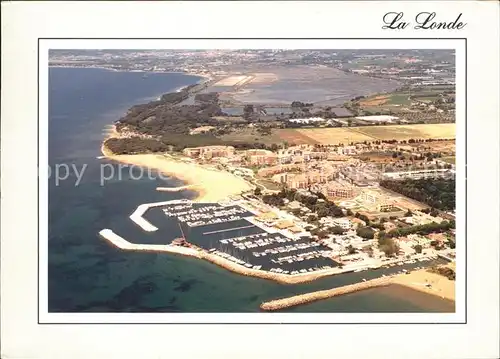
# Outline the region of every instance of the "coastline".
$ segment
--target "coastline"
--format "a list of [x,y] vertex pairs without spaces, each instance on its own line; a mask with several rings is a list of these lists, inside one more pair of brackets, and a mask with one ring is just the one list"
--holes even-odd
[[198,82],[199,84],[208,81],[213,80],[213,76],[207,74],[203,74],[196,72],[190,72],[168,71],[157,71],[137,70],[121,69],[117,69],[100,66],[78,66],[50,64],[49,62],[49,68],[53,67],[54,68],[67,68],[90,69],[99,69],[111,71],[116,72],[135,72],[139,73],[162,74],[181,74],[200,77],[204,79]]
[[[413,271],[408,274],[401,274],[394,277],[394,284],[402,285],[418,291],[440,297],[448,300],[455,301],[455,281],[452,281],[445,277],[436,273],[427,272],[426,268],[415,271]],[[430,283],[430,287],[425,286]]]
[[276,311],[291,307],[307,304],[317,301],[347,294],[378,287],[387,286],[391,284],[393,278],[377,278],[372,280],[343,286],[331,289],[316,291],[284,298],[277,299],[265,302],[260,305],[261,310],[266,311]]
[[[189,248],[172,245],[138,244],[132,243],[121,237],[108,228],[100,231],[100,235],[118,248],[125,250],[141,251],[164,252],[189,256],[205,260],[229,271],[246,276],[270,280],[283,284],[300,284],[310,282],[323,277],[339,274],[343,273],[335,268],[329,270],[325,270],[317,273],[309,273],[290,275],[270,272],[258,269],[248,268],[230,261],[226,259],[201,249],[195,246]],[[387,282],[387,278],[379,278],[370,282]],[[361,282],[361,287],[365,286],[366,282]]]
[[174,177],[184,182],[188,189],[196,193],[195,201],[202,202],[216,202],[224,199],[230,196],[239,194],[253,188],[247,181],[228,172],[210,169],[194,163],[189,163],[169,158],[163,155],[153,154],[116,155],[104,145],[106,140],[117,135],[114,126],[111,134],[108,135],[102,144],[101,149],[102,155],[107,159],[130,165],[143,167],[158,171],[164,175]]
[[[419,292],[433,297],[442,299],[447,303],[455,303],[455,282],[450,280],[438,274],[429,272],[425,269],[421,269],[407,274],[399,274],[388,277],[381,277],[366,281],[326,290],[315,291],[264,302],[260,306],[261,310],[266,311],[276,311],[291,307],[303,305],[333,297],[345,295],[356,292],[379,287],[400,287],[409,290],[415,290]],[[431,287],[426,286],[427,282]]]
[[[105,158],[122,163],[156,170],[166,175],[180,179],[186,185],[171,188],[157,187],[157,191],[169,191],[190,190],[196,193],[195,202],[217,202],[230,196],[239,194],[244,191],[253,189],[247,181],[228,172],[207,168],[201,165],[171,158],[161,154],[150,154],[116,155],[104,145],[106,139],[120,136],[112,124],[107,135],[101,146],[101,152]],[[196,251],[196,257],[210,262],[237,274],[271,280],[284,284],[299,284],[342,273],[338,268],[312,273],[307,273],[295,275],[288,275],[247,268],[210,253],[202,251]],[[423,269],[409,274],[402,274],[391,276],[391,283],[400,285],[454,301],[454,283],[446,278]],[[160,249],[153,246],[147,246],[147,249],[138,245],[133,247],[127,247],[122,249],[142,250],[157,250],[183,254],[176,251],[173,246],[166,246]],[[425,286],[426,283],[430,283],[434,286],[430,289]],[[443,290],[440,285],[449,282]]]

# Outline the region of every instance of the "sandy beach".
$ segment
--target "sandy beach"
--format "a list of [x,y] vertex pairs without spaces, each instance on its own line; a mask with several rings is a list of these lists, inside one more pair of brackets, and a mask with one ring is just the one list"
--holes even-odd
[[[393,278],[393,283],[403,285],[411,288],[417,290],[443,298],[455,301],[455,281],[452,281],[441,275],[429,272],[425,269],[420,269],[422,270],[413,271],[409,274],[401,274]],[[430,284],[431,286],[427,288],[426,284]]]
[[103,146],[103,154],[106,158],[126,164],[149,168],[179,179],[192,186],[188,189],[195,191],[198,195],[195,201],[202,202],[215,202],[236,194],[253,189],[251,185],[243,179],[228,172],[209,169],[197,164],[184,162],[166,157],[162,155],[152,154],[122,155],[114,155]]
[[[120,137],[120,134],[116,131],[115,126],[111,125],[105,129],[106,133],[106,137],[102,144],[101,149],[103,156],[111,160],[123,163],[152,169],[158,171],[167,176],[171,176],[184,181],[189,189],[197,193],[196,201],[201,202],[215,202],[240,193],[246,191],[253,189],[253,186],[242,178],[228,172],[209,168],[193,163],[185,162],[179,159],[175,159],[161,154],[145,154],[123,155],[116,155],[106,147],[105,142],[106,139]],[[159,187],[158,191],[165,191],[164,187]]]

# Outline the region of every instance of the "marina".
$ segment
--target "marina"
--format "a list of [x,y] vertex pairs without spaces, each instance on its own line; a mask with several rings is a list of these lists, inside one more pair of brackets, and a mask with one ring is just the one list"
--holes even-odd
[[[175,222],[180,229],[180,233],[186,241],[213,254],[240,265],[250,268],[288,275],[304,274],[338,267],[339,264],[330,258],[330,249],[322,244],[313,240],[309,236],[299,235],[269,227],[254,220],[255,214],[233,202],[221,203],[194,203],[186,200],[174,201],[143,204],[130,216],[133,221],[146,231],[156,231],[163,226],[156,221],[169,222],[171,227]],[[175,233],[170,240],[175,239]]]
[[[417,255],[410,259],[386,259],[380,263],[359,261],[355,259],[340,262],[337,257],[333,258],[332,249],[311,237],[308,232],[293,233],[284,229],[280,229],[257,220],[257,213],[238,201],[229,201],[218,203],[202,203],[185,200],[174,200],[161,202],[141,204],[130,217],[144,232],[157,233],[153,236],[149,235],[147,243],[133,243],[143,249],[151,249],[148,245],[168,246],[174,248],[179,245],[172,244],[172,241],[182,239],[186,245],[192,246],[208,256],[207,259],[213,262],[220,258],[224,263],[251,271],[258,270],[260,274],[265,273],[278,275],[281,281],[283,276],[291,278],[311,275],[320,276],[353,272],[357,273],[382,268],[389,268],[400,273],[403,266],[438,259],[436,255]],[[168,235],[163,234],[168,228]]]

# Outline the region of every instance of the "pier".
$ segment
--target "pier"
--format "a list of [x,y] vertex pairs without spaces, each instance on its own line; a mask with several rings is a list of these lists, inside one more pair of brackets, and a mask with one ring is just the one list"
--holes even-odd
[[218,233],[220,233],[225,232],[238,230],[248,228],[252,228],[255,226],[253,225],[247,225],[249,226],[244,226],[232,228],[219,230],[215,231],[203,232],[203,235]]
[[131,243],[115,233],[109,229],[103,229],[98,233],[103,237],[117,247],[121,249],[128,250],[153,251],[158,252],[166,252],[185,255],[194,257],[201,258],[200,252],[194,249],[190,248],[183,247],[171,245],[138,244]]
[[333,297],[347,294],[376,287],[386,286],[392,284],[392,278],[384,277],[367,281],[327,290],[318,291],[294,296],[265,302],[261,304],[260,308],[265,311],[274,311],[281,310],[286,308],[310,303],[316,301]]
[[150,232],[156,231],[159,229],[153,225],[143,217],[144,213],[150,208],[162,206],[172,204],[184,204],[190,201],[186,200],[169,200],[171,201],[166,201],[150,203],[142,204],[137,207],[137,208],[129,217],[132,221],[138,225],[145,231]]
[[156,190],[162,192],[178,192],[192,188],[193,188],[197,185],[191,184],[190,185],[186,185],[177,187],[157,187]]

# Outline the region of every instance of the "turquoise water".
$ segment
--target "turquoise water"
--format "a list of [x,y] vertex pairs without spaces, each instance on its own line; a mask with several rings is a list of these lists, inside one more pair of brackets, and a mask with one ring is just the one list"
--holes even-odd
[[[261,279],[241,276],[204,261],[168,254],[129,252],[120,250],[98,236],[98,232],[104,228],[111,228],[133,242],[145,241],[147,235],[131,222],[128,217],[140,203],[192,197],[190,192],[172,193],[155,191],[157,186],[177,186],[180,182],[175,179],[132,179],[139,169],[133,171],[123,170],[121,179],[115,178],[100,185],[101,164],[108,164],[118,171],[118,165],[98,160],[104,127],[122,116],[131,105],[154,99],[163,93],[197,82],[199,78],[182,74],[151,74],[144,80],[141,73],[116,72],[96,69],[51,68],[49,76],[49,162],[51,167],[62,163],[75,165],[78,169],[87,164],[80,185],[75,186],[76,176],[72,174],[57,186],[52,178],[48,180],[49,192],[49,312],[258,312],[261,301],[322,289],[326,289],[380,276],[390,270],[346,274],[300,285],[285,285]],[[289,309],[291,311],[316,312],[398,312],[453,311],[453,303],[395,286],[370,290]],[[177,235],[176,228],[166,226],[161,233],[174,239]]]

